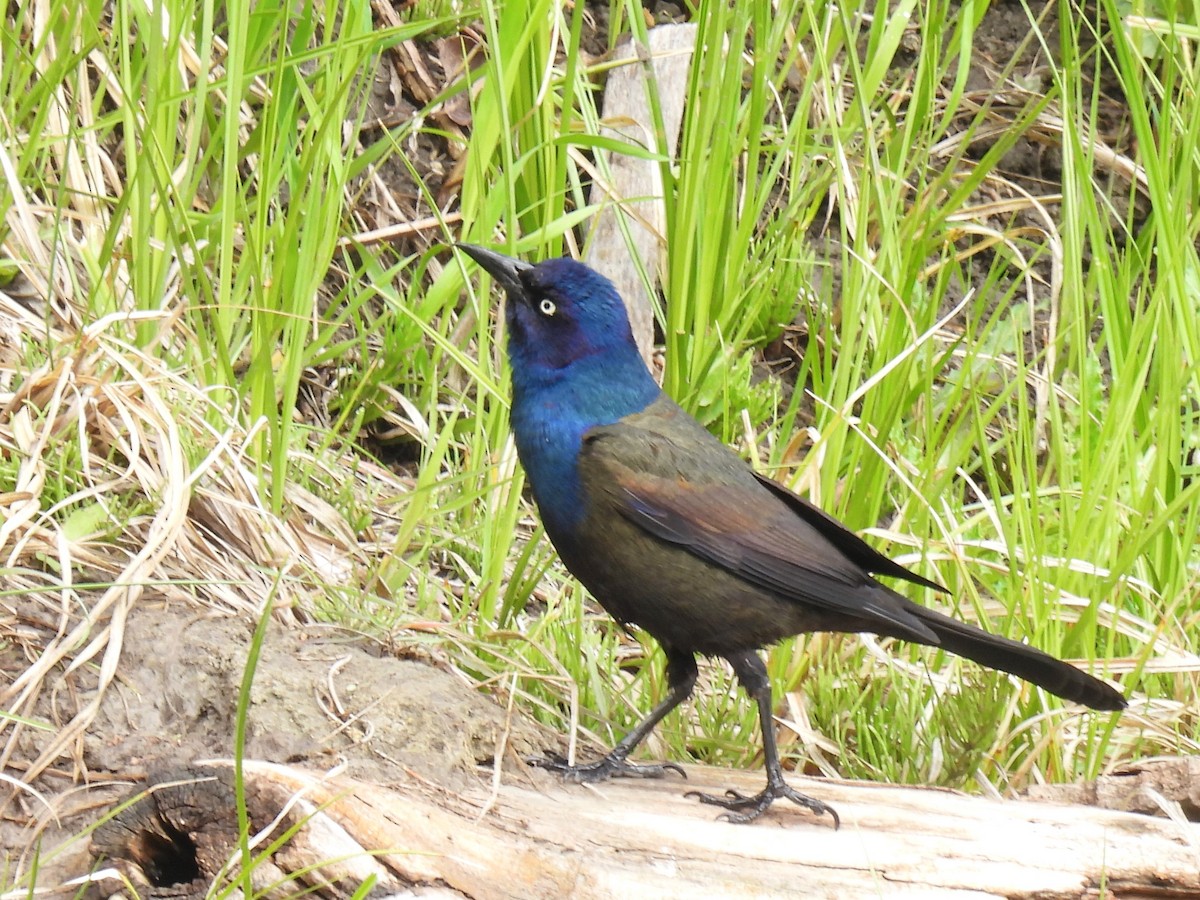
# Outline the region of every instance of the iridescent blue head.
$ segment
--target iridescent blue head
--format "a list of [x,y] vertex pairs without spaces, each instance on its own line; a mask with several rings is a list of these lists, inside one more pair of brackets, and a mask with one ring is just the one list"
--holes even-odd
[[610,281],[584,264],[567,257],[548,260],[534,266],[477,246],[459,244],[459,248],[474,258],[506,291],[509,299],[506,312],[510,346],[515,370],[530,366],[548,370],[560,370],[585,357],[601,354],[624,356],[630,348],[636,349],[623,302]]
[[589,391],[590,399],[576,395],[575,403],[580,413],[611,421],[641,409],[659,393],[637,350],[623,302],[611,281],[584,264],[565,257],[532,265],[477,246],[462,244],[456,245],[473,258],[506,290],[507,298],[508,347],[516,395],[570,379]]

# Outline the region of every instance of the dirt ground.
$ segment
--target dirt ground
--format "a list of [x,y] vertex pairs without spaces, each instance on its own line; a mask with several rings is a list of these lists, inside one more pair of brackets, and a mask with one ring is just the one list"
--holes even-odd
[[[382,784],[427,784],[457,791],[488,777],[497,752],[511,761],[549,745],[554,739],[433,661],[384,656],[377,644],[329,627],[270,628],[251,689],[245,756],[324,771],[340,768],[347,777]],[[203,759],[233,757],[237,704],[252,636],[251,626],[234,618],[205,615],[181,606],[149,603],[138,608],[126,625],[119,686],[104,693],[96,720],[75,750],[75,764],[90,786],[57,806],[57,822],[23,797],[24,815],[12,809],[0,820],[0,852],[20,856],[38,837],[47,848],[75,834],[108,808],[159,776]],[[47,720],[65,720],[89,700],[89,672],[69,678],[55,702],[59,714],[44,710]],[[44,869],[45,883],[58,883],[53,874],[77,875],[91,868],[84,840]],[[32,760],[51,735],[27,728],[18,752]],[[38,781],[45,792],[67,788],[68,766]],[[22,663],[11,649],[0,658],[0,670],[11,671]]]

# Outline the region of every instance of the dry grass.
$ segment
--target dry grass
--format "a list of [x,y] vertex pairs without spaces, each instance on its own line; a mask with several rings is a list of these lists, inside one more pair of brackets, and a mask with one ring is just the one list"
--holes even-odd
[[[0,599],[0,640],[9,645],[6,666],[25,665],[0,692],[4,738],[0,767],[21,772],[27,785],[60,760],[69,759],[72,779],[83,778],[82,737],[119,670],[124,622],[136,604],[176,601],[256,619],[269,607],[284,621],[303,617],[305,604],[325,586],[353,583],[368,563],[372,545],[359,540],[336,510],[305,489],[289,485],[284,515],[275,515],[261,503],[256,471],[243,452],[254,435],[232,424],[216,429],[211,423],[229,415],[203,391],[117,336],[137,315],[113,315],[78,331],[73,315],[35,315],[29,305],[0,293],[0,452],[16,474],[12,490],[0,495],[0,544],[7,581]],[[54,730],[33,759],[22,759],[22,737],[38,721]],[[393,475],[358,463],[359,478],[377,477],[395,493],[401,488]],[[164,341],[172,321],[163,316]]]

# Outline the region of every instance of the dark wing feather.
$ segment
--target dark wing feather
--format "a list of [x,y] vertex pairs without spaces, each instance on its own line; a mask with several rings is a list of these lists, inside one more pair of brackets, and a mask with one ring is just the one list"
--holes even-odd
[[603,468],[606,477],[595,481],[609,486],[610,503],[614,501],[620,514],[659,539],[681,547],[755,585],[788,599],[864,624],[863,628],[936,645],[938,636],[904,607],[904,601],[871,580],[861,559],[869,559],[873,567],[883,558],[860,542],[861,549],[846,539],[854,536],[840,528],[831,539],[821,519],[799,514],[794,506],[758,480],[747,466],[717,441],[679,440],[622,423],[588,432],[580,466]]
[[755,472],[756,480],[786,503],[794,512],[818,530],[850,560],[868,572],[902,579],[944,593],[949,593],[945,587],[913,572],[880,553],[830,515],[807,501],[778,482]]

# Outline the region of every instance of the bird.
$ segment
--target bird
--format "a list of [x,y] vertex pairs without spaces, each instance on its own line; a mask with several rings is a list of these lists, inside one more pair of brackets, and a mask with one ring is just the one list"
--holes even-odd
[[512,384],[510,422],[516,448],[547,535],[564,565],[619,624],[639,627],[657,641],[666,657],[666,696],[600,760],[574,766],[556,753],[530,760],[575,782],[596,782],[613,777],[659,777],[684,771],[674,763],[633,763],[627,758],[656,725],[691,695],[698,677],[697,657],[725,659],[758,709],[767,784],[759,794],[689,792],[688,796],[726,810],[718,817],[737,824],[755,821],[777,800],[787,799],[839,825],[839,816],[828,804],[797,791],[786,783],[774,735],[772,693],[761,650],[783,639],[808,632],[870,633],[940,648],[1026,680],[1058,696],[1101,711],[1121,711],[1128,703],[1114,687],[1029,645],[994,634],[915,603],[872,577],[896,578],[942,593],[947,589],[889,559],[820,508],[750,466],[661,390],[636,347],[622,299],[608,278],[568,256],[532,264],[477,245],[455,244],[507,292],[505,317]]

